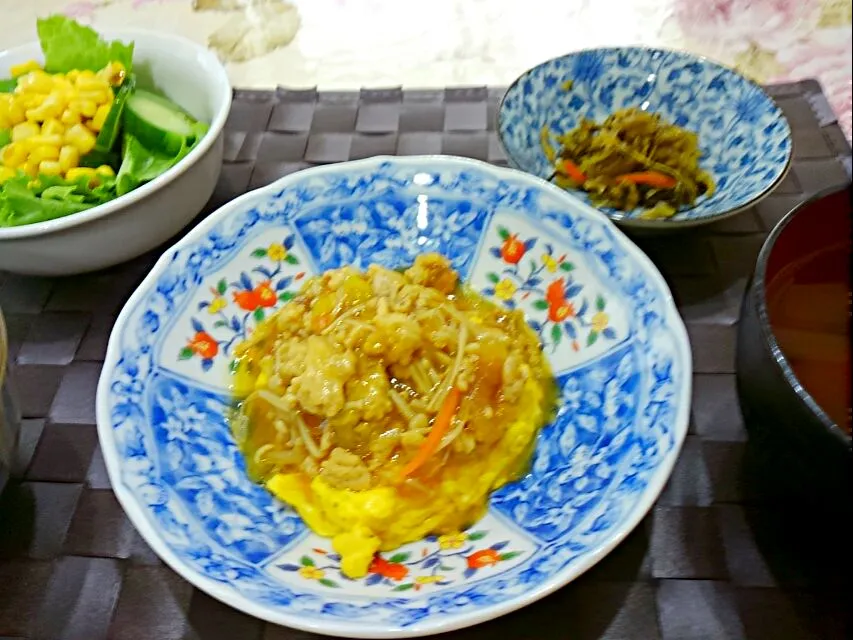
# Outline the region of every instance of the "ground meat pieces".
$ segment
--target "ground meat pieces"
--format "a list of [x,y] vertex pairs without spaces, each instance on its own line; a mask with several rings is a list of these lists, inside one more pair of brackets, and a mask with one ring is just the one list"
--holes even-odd
[[356,379],[350,380],[346,386],[346,390],[349,406],[357,410],[364,420],[379,420],[390,412],[392,407],[389,395],[390,384],[384,369],[378,366],[371,366]]
[[355,354],[336,350],[334,343],[322,336],[309,336],[305,342],[307,347],[304,363],[304,372],[293,379],[289,391],[294,394],[302,407],[310,413],[321,416],[332,417],[344,407],[344,384],[355,372]]
[[421,346],[422,340],[421,330],[419,324],[409,316],[399,313],[391,313],[384,315],[377,315],[375,322],[381,336],[380,340],[385,346],[385,356],[390,363],[399,363],[405,365],[411,363],[414,352]]
[[320,464],[320,475],[331,487],[359,491],[369,489],[371,482],[370,473],[365,463],[359,456],[338,447],[332,450],[328,458]]
[[395,426],[379,435],[379,436],[371,441],[369,446],[371,455],[369,465],[370,469],[375,469],[380,465],[384,464],[393,454],[400,442],[400,434],[403,429],[399,426]]
[[398,312],[407,313],[411,312],[415,307],[421,292],[423,288],[416,285],[408,284],[404,284],[400,289],[392,304],[393,309]]
[[276,350],[275,357],[276,361],[275,370],[281,385],[288,385],[293,378],[302,374],[305,370],[305,361],[308,349],[307,342],[292,340],[281,341],[281,343]]
[[518,401],[521,396],[524,387],[530,375],[530,369],[522,360],[520,354],[516,351],[512,351],[503,363],[502,372],[502,381],[503,385],[502,389],[505,400],[510,403],[514,403]]
[[463,358],[460,370],[456,380],[456,386],[460,391],[465,392],[469,391],[478,373],[480,359],[477,354],[469,354]]
[[412,267],[405,271],[406,276],[414,283],[435,289],[445,294],[450,294],[457,286],[457,275],[448,259],[438,254],[424,254],[417,257]]
[[371,265],[368,269],[368,275],[371,281],[374,293],[378,296],[391,299],[395,298],[399,290],[405,283],[405,279],[403,275],[397,272],[382,268],[376,265]]
[[243,404],[251,419],[237,429],[249,450],[258,452],[266,473],[303,473],[312,478],[320,476],[331,486],[356,491],[399,481],[401,472],[415,458],[429,436],[451,386],[462,394],[451,423],[441,435],[440,450],[429,455],[430,470],[446,464],[464,465],[489,452],[507,433],[506,427],[517,418],[517,406],[529,378],[542,376],[545,371],[538,343],[519,312],[507,312],[457,284],[457,276],[447,259],[434,254],[419,256],[412,267],[402,272],[373,265],[363,274],[348,266],[309,280],[300,293],[267,320],[241,349],[235,375],[251,401]]

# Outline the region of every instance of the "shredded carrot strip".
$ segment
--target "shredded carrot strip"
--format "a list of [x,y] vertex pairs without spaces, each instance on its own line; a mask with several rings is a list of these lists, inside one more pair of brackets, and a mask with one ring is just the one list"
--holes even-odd
[[461,393],[457,388],[452,387],[441,406],[428,435],[412,459],[401,472],[403,477],[409,476],[419,469],[438,449],[445,435],[448,431],[459,404]]
[[581,184],[587,180],[586,176],[580,168],[573,161],[566,159],[560,159],[557,163],[556,167],[558,172],[568,177],[579,184]]
[[644,184],[652,187],[668,189],[674,187],[677,183],[676,179],[668,175],[654,171],[641,172],[625,174],[616,178],[616,182],[630,182],[636,184]]

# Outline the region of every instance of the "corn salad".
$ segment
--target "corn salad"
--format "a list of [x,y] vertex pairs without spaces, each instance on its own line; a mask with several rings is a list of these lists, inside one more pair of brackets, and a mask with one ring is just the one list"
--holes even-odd
[[120,86],[124,79],[125,69],[120,62],[112,62],[98,72],[87,70],[72,70],[66,73],[48,74],[34,60],[11,68],[12,77],[17,79],[17,86],[13,93],[0,94],[0,129],[11,129],[11,142],[0,149],[0,183],[15,176],[19,170],[35,178],[40,174],[73,180],[87,175],[92,183],[97,184],[97,176],[113,176],[113,170],[107,165],[96,168],[80,167],[80,160],[95,147],[97,135],[103,127],[115,97],[113,88]]

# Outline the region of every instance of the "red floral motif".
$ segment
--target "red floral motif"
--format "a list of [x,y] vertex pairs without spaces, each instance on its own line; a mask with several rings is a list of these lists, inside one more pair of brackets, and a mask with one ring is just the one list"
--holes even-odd
[[199,331],[195,335],[189,342],[188,346],[193,353],[205,359],[211,359],[217,355],[219,349],[218,344],[211,335],[203,331]]
[[233,301],[242,309],[246,311],[253,311],[259,307],[261,303],[258,295],[255,290],[246,290],[233,293]]
[[394,562],[390,562],[377,555],[373,560],[368,569],[368,573],[377,574],[395,581],[401,581],[408,575],[409,569],[403,564]]
[[276,293],[273,289],[270,281],[264,281],[255,288],[252,292],[257,300],[259,306],[268,308],[276,306],[278,302],[278,297]]
[[[599,339],[614,340],[618,337],[616,330],[610,326],[611,316],[606,310],[606,299],[600,293],[593,298],[583,282],[575,278],[576,266],[568,259],[569,255],[556,253],[554,246],[535,237],[519,240],[519,234],[511,232],[508,228],[500,226],[495,230],[501,242],[488,247],[489,254],[502,264],[485,274],[486,284],[482,289],[484,295],[496,298],[505,308],[516,309],[525,302],[532,307],[528,320],[531,327],[538,335],[543,345],[555,351],[562,343],[575,352],[595,344]],[[538,245],[542,253],[532,251]]]
[[[499,540],[486,548],[478,547],[476,543],[489,535],[489,531],[476,530],[435,536],[428,536],[420,550],[400,550],[386,558],[377,553],[372,560],[366,576],[359,582],[366,587],[384,586],[395,593],[449,585],[470,579],[483,569],[515,559],[525,552],[518,550],[507,550],[510,540]],[[295,573],[308,580],[313,580],[326,587],[338,589],[341,585],[336,576],[346,579],[341,570],[341,556],[316,546],[296,561],[277,564],[275,568]]]
[[233,346],[237,341],[246,339],[256,325],[264,320],[272,310],[295,297],[293,283],[306,277],[304,270],[289,276],[290,267],[300,265],[300,260],[292,251],[295,241],[294,236],[290,235],[277,242],[251,250],[250,257],[259,262],[250,270],[244,271],[231,282],[223,276],[210,289],[211,298],[199,301],[197,311],[206,313],[204,321],[196,317],[189,318],[194,336],[178,353],[178,360],[187,360],[200,356],[202,370],[207,371],[214,365],[214,356],[229,357]]
[[517,235],[512,234],[505,239],[501,247],[500,251],[502,259],[509,264],[517,264],[523,257],[527,250],[525,244],[517,238]]
[[550,284],[547,289],[545,298],[549,306],[557,306],[565,301],[565,282],[564,278],[559,278]]
[[569,302],[565,302],[557,306],[550,306],[548,312],[548,317],[551,322],[559,323],[572,318],[575,317],[576,313],[573,305]]
[[466,558],[467,564],[469,569],[479,569],[496,564],[502,560],[500,554],[497,550],[490,548],[486,548],[475,552]]
[[551,322],[559,323],[571,318],[575,317],[576,313],[575,309],[571,302],[567,301],[566,296],[564,279],[560,278],[549,285],[546,291],[545,299],[548,304],[548,317]]

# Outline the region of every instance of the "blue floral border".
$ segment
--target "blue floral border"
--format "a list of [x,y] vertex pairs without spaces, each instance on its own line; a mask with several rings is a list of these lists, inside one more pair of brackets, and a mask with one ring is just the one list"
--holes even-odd
[[[506,602],[553,582],[561,572],[617,533],[684,432],[671,432],[690,373],[682,369],[688,346],[669,323],[667,291],[627,252],[606,221],[581,210],[571,214],[563,196],[509,173],[468,162],[457,164],[427,160],[419,171],[410,163],[385,161],[331,172],[304,172],[258,206],[224,216],[198,240],[175,251],[137,307],[130,312],[117,338],[117,362],[107,371],[107,403],[115,450],[104,454],[120,458],[120,480],[166,546],[192,572],[234,589],[235,594],[294,616],[362,620],[404,628],[436,615],[457,615]],[[548,222],[577,249],[594,253],[612,282],[634,301],[634,319],[639,323],[632,341],[642,359],[658,363],[654,371],[636,387],[642,389],[632,444],[643,443],[636,458],[621,464],[619,485],[611,488],[606,509],[590,522],[587,530],[557,537],[537,556],[511,570],[464,589],[451,589],[415,598],[392,598],[356,605],[328,594],[294,589],[270,579],[252,563],[240,559],[199,531],[186,508],[163,481],[148,409],[150,381],[159,371],[153,356],[157,342],[162,339],[164,320],[177,313],[201,278],[223,266],[255,227],[266,228],[287,223],[316,198],[360,200],[393,192],[451,193],[466,196],[493,211],[500,208]],[[413,185],[414,173],[433,177],[428,184]]]

